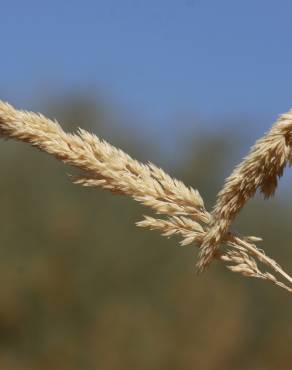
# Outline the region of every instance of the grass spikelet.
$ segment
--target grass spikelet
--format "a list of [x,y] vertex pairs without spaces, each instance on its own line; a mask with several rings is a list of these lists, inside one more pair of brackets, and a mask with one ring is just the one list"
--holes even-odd
[[[159,231],[163,236],[170,237],[176,235],[181,238],[180,242],[182,246],[195,244],[201,249],[199,265],[202,269],[213,258],[223,262],[229,270],[247,276],[265,280],[291,292],[292,278],[274,261],[254,244],[262,239],[253,236],[240,237],[229,232],[229,226],[236,215],[258,188],[268,197],[274,193],[278,178],[282,173],[287,162],[291,163],[292,125],[292,112],[282,115],[266,136],[258,141],[243,162],[238,166],[227,180],[224,187],[218,196],[217,203],[212,214],[205,209],[203,200],[198,191],[169,176],[160,168],[151,163],[142,164],[124,152],[81,128],[74,134],[66,133],[57,122],[35,113],[17,110],[10,105],[0,101],[0,136],[6,139],[13,139],[25,142],[65,163],[81,170],[81,176],[71,178],[75,184],[91,187],[101,187],[114,193],[130,196],[138,202],[152,209],[161,218],[146,215],[142,221],[137,222],[137,226]],[[270,271],[261,271],[257,263],[261,264]],[[219,243],[223,249],[216,250]],[[280,281],[276,276],[281,277],[285,282]]]
[[238,165],[226,180],[223,188],[219,193],[217,197],[217,201],[211,216],[211,221],[207,232],[204,239],[197,266],[199,271],[203,271],[208,266],[212,259],[216,250],[225,234],[227,233],[231,224],[235,217],[250,198],[253,197],[258,188],[264,195],[267,198],[273,195],[276,189],[278,182],[278,178],[282,176],[284,168],[287,163],[291,164],[292,122],[292,110],[283,115],[282,114],[276,122],[265,136],[257,141],[246,158]]

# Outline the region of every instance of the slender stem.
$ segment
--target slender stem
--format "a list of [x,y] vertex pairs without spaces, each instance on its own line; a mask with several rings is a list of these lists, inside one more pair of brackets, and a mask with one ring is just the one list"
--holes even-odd
[[241,239],[235,236],[230,236],[231,242],[232,240],[235,242],[240,245],[241,245],[249,251],[255,256],[262,262],[269,266],[272,269],[287,280],[291,285],[292,283],[292,277],[290,276],[284,271],[282,269],[275,261],[267,256],[263,253],[261,252],[255,247],[252,244],[248,243]]

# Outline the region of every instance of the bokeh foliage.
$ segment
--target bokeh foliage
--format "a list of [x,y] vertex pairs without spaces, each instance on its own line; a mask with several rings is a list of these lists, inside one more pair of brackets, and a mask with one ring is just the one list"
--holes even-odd
[[[242,278],[225,270],[219,263],[214,263],[210,270],[202,276],[196,278],[194,271],[196,247],[178,247],[175,239],[168,240],[153,232],[137,229],[133,223],[150,211],[121,196],[116,196],[99,189],[86,189],[71,184],[65,173],[72,171],[47,155],[40,153],[24,144],[1,141],[0,158],[2,179],[0,186],[1,213],[0,254],[0,368],[7,370],[72,370],[139,370],[231,369],[291,369],[292,357],[291,347],[292,301],[289,294],[265,283]],[[169,169],[171,174],[199,189],[208,206],[212,204],[226,174],[230,171],[231,158],[237,158],[239,144],[245,145],[235,131],[197,138],[188,141],[187,149],[180,163]],[[42,110],[58,119],[67,130],[74,130],[77,126],[93,131],[141,160],[153,159],[155,149],[129,130],[118,130],[103,105],[78,97],[48,104]],[[249,202],[234,226],[244,234],[252,234],[264,237],[264,248],[288,269],[292,270],[291,225],[291,192],[287,191],[285,202],[281,201],[284,195],[281,189],[280,195],[266,203],[259,197]],[[163,165],[158,157],[156,164]]]

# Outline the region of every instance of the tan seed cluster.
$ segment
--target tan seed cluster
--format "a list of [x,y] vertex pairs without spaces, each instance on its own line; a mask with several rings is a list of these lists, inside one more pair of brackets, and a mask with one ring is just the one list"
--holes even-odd
[[258,140],[252,148],[248,156],[236,167],[232,173],[226,180],[223,188],[219,193],[217,197],[217,201],[213,211],[211,221],[203,242],[197,267],[201,271],[207,267],[212,259],[216,249],[224,236],[228,231],[231,224],[235,217],[250,198],[253,197],[258,188],[264,195],[267,198],[273,195],[277,187],[278,179],[283,174],[283,170],[287,163],[291,164],[292,132],[292,111],[280,116],[269,132],[262,138]]
[[[201,249],[199,267],[204,268],[213,257],[224,262],[231,271],[268,281],[291,292],[292,278],[274,261],[257,248],[255,244],[260,239],[255,237],[239,237],[229,232],[229,226],[236,215],[258,187],[267,197],[274,193],[277,183],[277,178],[281,176],[286,163],[291,162],[292,124],[292,112],[282,116],[267,135],[256,143],[248,157],[238,166],[227,180],[223,189],[219,194],[217,203],[212,214],[206,211],[203,200],[198,191],[171,177],[152,163],[143,164],[137,161],[121,150],[100,139],[93,134],[81,129],[75,134],[66,133],[57,122],[35,113],[17,110],[10,105],[0,101],[0,135],[4,138],[14,139],[28,143],[64,162],[81,170],[81,176],[71,178],[74,183],[84,186],[95,187],[99,186],[112,192],[129,196],[151,209],[157,214],[163,215],[164,218],[144,216],[144,220],[137,222],[138,226],[160,231],[166,237],[177,235],[181,237],[181,245],[195,244]],[[263,264],[288,283],[286,285],[269,272],[261,272],[257,265],[257,261]],[[217,249],[218,244],[232,249],[223,251]]]

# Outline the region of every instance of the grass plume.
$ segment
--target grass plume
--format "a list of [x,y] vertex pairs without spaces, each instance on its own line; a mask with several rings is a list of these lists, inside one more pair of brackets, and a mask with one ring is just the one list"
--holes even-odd
[[211,221],[203,242],[197,266],[199,271],[203,270],[208,266],[212,259],[216,250],[225,234],[227,233],[231,224],[235,217],[240,211],[249,199],[253,196],[258,188],[264,195],[267,198],[274,194],[278,183],[278,178],[280,178],[287,163],[291,165],[292,161],[291,153],[292,143],[292,111],[280,116],[279,118],[266,135],[257,141],[246,158],[239,164],[225,181],[224,187],[218,194],[216,204],[212,213]]
[[[240,237],[229,232],[229,225],[247,200],[259,186],[266,195],[270,195],[275,189],[277,176],[281,175],[286,161],[290,159],[290,134],[283,139],[284,126],[283,122],[271,130],[272,134],[256,144],[250,155],[234,172],[227,181],[225,187],[219,195],[217,203],[212,215],[205,209],[203,200],[198,191],[171,177],[152,163],[142,164],[120,150],[81,128],[76,134],[66,133],[57,122],[35,113],[17,110],[10,105],[0,101],[0,135],[4,138],[8,138],[26,142],[44,152],[51,154],[57,159],[82,171],[79,177],[72,177],[72,181],[83,186],[101,187],[115,193],[130,196],[140,203],[151,208],[157,216],[145,216],[142,221],[137,222],[137,226],[160,231],[165,236],[180,235],[182,245],[196,244],[201,250],[201,260],[206,254],[206,245],[212,246],[211,256],[223,262],[231,271],[239,273],[245,276],[259,278],[281,287],[291,292],[292,278],[274,261],[257,248],[256,243],[260,239],[255,237]],[[216,244],[206,244],[213,230],[220,224]],[[253,179],[252,184],[241,180],[243,174]],[[273,272],[261,271],[258,262]],[[281,277],[285,282],[279,281],[275,275]],[[222,250],[217,250],[218,243],[222,246]],[[229,198],[232,190],[233,197]],[[273,137],[274,141],[269,141]]]

